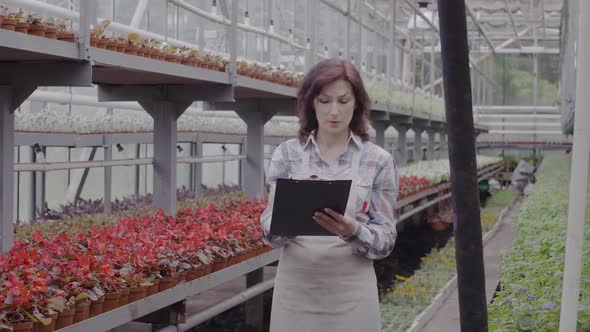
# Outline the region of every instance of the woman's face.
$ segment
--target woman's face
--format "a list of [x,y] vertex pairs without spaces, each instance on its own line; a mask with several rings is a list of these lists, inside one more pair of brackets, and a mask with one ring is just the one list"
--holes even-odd
[[355,107],[355,99],[352,87],[348,81],[342,80],[337,80],[325,86],[320,93],[314,100],[315,111],[318,122],[318,130],[325,134],[336,135],[348,134],[349,130],[349,126],[352,119]]

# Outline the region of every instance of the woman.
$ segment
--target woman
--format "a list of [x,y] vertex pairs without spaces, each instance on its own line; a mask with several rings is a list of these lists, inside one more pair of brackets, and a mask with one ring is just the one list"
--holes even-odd
[[[386,257],[392,251],[396,237],[394,207],[397,191],[397,174],[392,155],[368,141],[368,126],[369,100],[360,76],[351,62],[337,59],[321,61],[308,72],[298,93],[298,112],[300,119],[299,138],[283,142],[274,152],[267,174],[267,181],[271,188],[268,206],[261,217],[265,240],[270,246],[282,248],[274,289],[270,331],[354,331],[373,332],[380,331],[380,316],[376,278],[372,260]],[[306,179],[316,176],[322,179],[353,179],[345,216],[327,209],[314,215],[314,220],[335,236],[301,236],[286,238],[269,234],[276,178],[299,178]]]

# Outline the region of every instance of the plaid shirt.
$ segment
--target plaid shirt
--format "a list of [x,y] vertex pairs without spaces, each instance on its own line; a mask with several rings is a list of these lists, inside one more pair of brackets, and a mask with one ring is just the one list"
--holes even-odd
[[[381,259],[387,257],[393,249],[397,235],[395,215],[394,214],[396,198],[398,191],[398,173],[392,155],[371,142],[363,142],[357,135],[351,135],[345,150],[333,164],[328,164],[320,158],[319,147],[312,134],[303,146],[303,150],[310,153],[310,169],[321,178],[330,178],[346,175],[352,167],[353,148],[360,148],[359,182],[357,186],[356,213],[357,227],[353,234],[342,239],[352,245],[354,249],[354,253],[372,259]],[[268,206],[262,214],[261,219],[265,242],[275,248],[284,245],[290,239],[269,234],[274,196],[274,187],[278,178],[289,178],[295,176],[302,161],[302,148],[298,139],[291,139],[279,145],[274,152],[267,173],[267,182],[270,187],[270,194]]]

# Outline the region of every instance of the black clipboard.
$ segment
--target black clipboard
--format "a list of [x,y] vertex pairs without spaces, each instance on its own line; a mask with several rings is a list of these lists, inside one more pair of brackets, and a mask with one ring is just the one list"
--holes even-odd
[[315,211],[321,210],[325,208],[329,208],[341,214],[345,213],[350,190],[352,184],[352,180],[309,180],[277,179],[271,221],[270,234],[284,236],[325,236],[334,235],[326,230],[315,221],[312,217]]

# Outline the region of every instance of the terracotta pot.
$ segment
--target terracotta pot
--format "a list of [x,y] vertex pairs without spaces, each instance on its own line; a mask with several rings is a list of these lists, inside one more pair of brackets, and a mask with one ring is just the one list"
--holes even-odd
[[[21,322],[23,323],[18,323],[11,325],[12,329],[13,332],[32,332],[33,328],[33,322]],[[0,332],[7,332],[11,330],[5,329],[0,329]]]
[[74,314],[75,314],[75,310],[74,308],[70,308],[65,310],[58,314],[55,325],[55,329],[60,329],[69,326],[73,324]]
[[114,49],[118,52],[124,53],[126,52],[127,42],[121,41],[117,41],[116,44],[116,49]]
[[93,317],[99,315],[103,313],[103,307],[105,299],[105,297],[103,296],[102,296],[95,301],[92,301],[90,306],[89,317]]
[[74,318],[73,322],[74,324],[87,319],[89,318],[90,310],[90,301],[86,300],[86,301],[76,303],[75,309]]
[[59,314],[55,313],[51,315],[51,321],[48,325],[44,325],[40,323],[37,323],[37,331],[40,332],[51,332],[55,331],[56,322],[58,315]]
[[113,41],[109,41],[106,45],[106,49],[112,51],[116,51],[117,49],[117,43]]
[[41,37],[45,37],[45,35],[46,27],[43,25],[30,25],[27,31],[27,33],[31,35],[35,35]]
[[131,303],[137,301],[146,297],[146,290],[147,290],[145,286],[141,286],[137,287],[131,287],[130,290],[128,302]]
[[60,33],[57,35],[57,39],[63,41],[73,43],[75,42],[75,37],[74,33]]
[[445,222],[433,222],[435,223],[430,223],[432,229],[436,231],[443,231],[449,228],[450,224]]
[[138,48],[136,46],[132,45],[127,45],[125,51],[126,54],[137,55]]
[[186,65],[190,65],[192,64],[192,60],[189,58],[182,58],[180,62],[182,63],[180,64]]
[[146,297],[153,295],[157,293],[159,288],[160,279],[155,279],[152,283],[152,285],[147,287],[146,292]]
[[175,287],[177,285],[177,281],[176,278],[172,277],[166,277],[160,279],[159,287],[158,288],[159,292]]
[[144,51],[142,48],[137,48],[137,50],[136,55],[139,56],[143,56],[145,52]]
[[29,25],[29,23],[17,23],[15,29],[16,32],[27,33],[28,33]]
[[97,47],[98,43],[98,38],[94,36],[91,36],[90,39],[90,46],[93,47]]
[[103,313],[114,309],[118,307],[120,302],[121,295],[120,291],[116,293],[109,293],[105,294],[104,298],[103,309]]
[[7,30],[14,31],[15,31],[15,29],[17,22],[16,20],[7,18],[0,18],[1,22],[0,24],[0,28]]
[[159,60],[163,61],[167,60],[166,59],[165,55],[159,54],[158,57]]
[[98,48],[105,49],[107,48],[107,44],[109,43],[109,40],[105,38],[102,38],[98,39],[96,47]]
[[119,301],[119,306],[123,306],[128,304],[129,303],[129,299],[130,289],[128,288],[123,288],[121,291],[121,295]]
[[165,55],[165,61],[173,63],[178,63],[178,61],[179,61],[177,56],[173,54],[167,54],[169,55]]
[[45,32],[45,38],[52,39],[57,39],[57,28],[47,26]]

